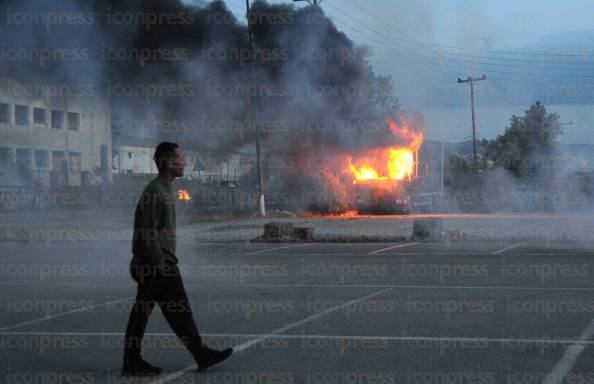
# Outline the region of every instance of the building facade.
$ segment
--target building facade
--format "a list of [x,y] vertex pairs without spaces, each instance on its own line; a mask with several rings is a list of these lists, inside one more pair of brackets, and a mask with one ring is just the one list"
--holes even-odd
[[[117,135],[113,137],[112,170],[113,174],[146,175],[158,174],[153,158],[155,147],[159,142],[158,138]],[[186,148],[180,143],[187,164],[184,174],[186,179],[197,180],[204,182],[236,182],[242,173],[240,154],[229,154],[223,159],[216,159],[212,156],[202,154],[197,151]]]
[[158,172],[155,164],[153,160],[154,151],[158,141],[148,138],[134,137],[115,135],[113,139],[112,166],[112,172],[115,174],[133,174],[156,175]]
[[106,101],[94,96],[74,94],[67,92],[68,88],[43,85],[29,85],[6,79],[0,79],[0,169],[16,169],[23,178],[42,186],[78,186],[111,181],[111,169],[109,161],[112,148],[110,104]]

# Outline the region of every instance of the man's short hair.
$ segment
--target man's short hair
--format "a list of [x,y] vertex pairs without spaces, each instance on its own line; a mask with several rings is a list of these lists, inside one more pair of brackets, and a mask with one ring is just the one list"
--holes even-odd
[[156,164],[158,170],[160,171],[164,168],[167,163],[167,160],[173,156],[174,156],[176,148],[179,148],[178,144],[173,142],[162,142],[158,144],[155,150],[154,156],[154,160]]

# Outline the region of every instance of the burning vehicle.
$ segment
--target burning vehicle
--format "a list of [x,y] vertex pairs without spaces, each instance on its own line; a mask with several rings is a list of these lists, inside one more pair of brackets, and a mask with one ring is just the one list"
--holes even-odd
[[315,214],[343,214],[347,212],[362,214],[407,214],[412,207],[410,192],[418,175],[419,151],[423,143],[424,135],[420,129],[413,129],[405,116],[399,116],[397,120],[389,119],[385,121],[387,132],[383,139],[384,145],[376,145],[348,153],[342,151],[331,156],[321,169],[307,171],[315,179],[321,195],[326,198],[322,202],[316,201],[310,211]]
[[357,184],[355,188],[355,207],[357,212],[361,214],[374,214],[378,215],[385,214],[408,214],[410,210],[411,199],[407,193],[407,189],[399,183],[367,182]]
[[409,212],[411,201],[407,188],[418,173],[418,152],[423,142],[423,133],[411,129],[407,120],[402,117],[400,125],[392,119],[386,122],[396,142],[402,142],[403,144],[370,149],[357,157],[348,156],[349,170],[353,177],[355,209],[360,213],[369,214],[405,214]]

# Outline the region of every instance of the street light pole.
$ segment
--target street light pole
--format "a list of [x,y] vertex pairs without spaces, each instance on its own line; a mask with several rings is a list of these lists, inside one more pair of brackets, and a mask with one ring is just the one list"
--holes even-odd
[[[256,163],[258,178],[258,185],[259,203],[260,215],[265,218],[266,215],[263,176],[263,170],[261,157],[260,134],[260,128],[258,123],[256,120],[256,111],[257,95],[255,95],[252,100],[248,100],[251,110],[251,118],[255,125],[256,151]],[[246,0],[246,8],[247,12],[246,16],[247,20],[248,44],[249,51],[253,54],[253,47],[250,12],[250,5],[249,0]],[[255,86],[256,78],[255,59],[255,55],[252,55],[252,78]]]

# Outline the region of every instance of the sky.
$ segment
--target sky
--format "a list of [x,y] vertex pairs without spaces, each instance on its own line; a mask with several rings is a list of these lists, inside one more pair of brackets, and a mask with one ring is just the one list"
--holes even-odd
[[[354,41],[371,48],[370,62],[378,73],[393,75],[396,82],[397,94],[404,108],[426,111],[426,115],[435,117],[434,125],[440,119],[457,119],[460,109],[467,101],[468,87],[457,84],[458,77],[488,75],[488,80],[477,86],[477,112],[480,118],[481,109],[495,108],[482,114],[485,118],[479,123],[488,128],[484,136],[490,138],[496,136],[510,116],[497,116],[496,111],[511,110],[522,112],[535,101],[535,96],[525,94],[526,85],[547,90],[557,90],[551,84],[552,79],[562,86],[572,82],[585,83],[594,91],[594,57],[555,57],[504,55],[486,51],[505,51],[538,53],[549,52],[574,55],[582,53],[586,49],[571,45],[580,37],[594,54],[594,0],[553,1],[547,0],[322,0],[321,5],[327,15]],[[569,108],[563,118],[568,121],[579,121],[582,127],[594,126],[594,118],[589,111],[594,107],[587,105],[575,109]],[[539,67],[541,59],[556,61],[548,67],[564,67],[563,77],[548,76],[526,77],[521,74],[535,72]],[[586,60],[592,70],[569,72],[563,60],[579,60]],[[245,16],[245,0],[225,0],[230,10],[240,19]],[[585,127],[580,135],[569,136],[570,141],[594,143],[594,133]],[[444,108],[438,103],[456,98],[455,108]],[[462,127],[459,134],[449,133],[462,139],[467,127]],[[271,3],[293,3],[288,0],[267,0]],[[464,47],[472,50],[450,49],[442,46]],[[472,62],[476,60],[489,63],[486,67]],[[529,63],[513,61],[509,58],[533,61]],[[570,78],[576,74],[592,78]],[[555,68],[548,68],[548,73],[558,73]],[[306,2],[299,2],[296,6],[306,6]],[[448,51],[451,56],[443,55],[444,50]],[[552,41],[560,42],[552,48]],[[452,117],[443,117],[451,111]],[[183,0],[190,3],[199,0]],[[430,110],[437,107],[438,112]]]
[[[410,79],[419,77],[432,83],[452,80],[451,76],[444,77],[443,71],[459,76],[478,76],[487,69],[471,64],[473,60],[485,60],[498,65],[488,67],[501,78],[504,74],[498,71],[530,72],[533,68],[523,66],[515,61],[500,63],[505,56],[447,48],[448,56],[443,56],[443,48],[434,44],[475,49],[505,51],[549,52],[548,48],[543,48],[544,42],[551,43],[551,36],[559,37],[569,33],[592,33],[592,39],[587,36],[585,40],[594,40],[594,0],[553,1],[517,0],[322,0],[321,5],[328,16],[353,40],[372,49],[370,62],[381,72],[390,74],[402,82],[402,86],[409,89],[408,93],[417,88],[415,84],[407,84]],[[245,0],[225,0],[230,9],[241,19],[245,13]],[[579,54],[585,50],[567,46],[559,49],[553,53]],[[425,101],[426,95],[410,95],[411,104]],[[562,37],[562,46],[567,41],[571,41],[574,35]],[[272,3],[293,3],[288,0],[268,0]],[[540,56],[519,56],[525,58],[540,60]],[[436,66],[446,66],[446,70],[438,67],[442,72],[436,71]],[[515,81],[518,75],[505,76]],[[298,6],[305,6],[307,2],[297,2]],[[456,62],[450,60],[455,56]]]
[[[346,13],[370,25],[373,29],[384,30],[390,29],[385,22],[394,22],[400,30],[412,36],[443,44],[467,44],[475,48],[484,48],[484,38],[492,39],[493,48],[518,47],[537,41],[543,36],[561,32],[593,29],[594,2],[590,0],[555,1],[551,0],[424,0],[322,0],[321,5],[328,15],[361,27],[344,15]],[[245,4],[245,0],[226,0],[233,12],[242,17]],[[292,3],[287,0],[269,0],[270,3]],[[363,5],[374,17],[364,12],[356,4]],[[337,5],[343,13],[336,10]],[[338,21],[338,25],[346,25]],[[303,2],[297,4],[307,4]]]

